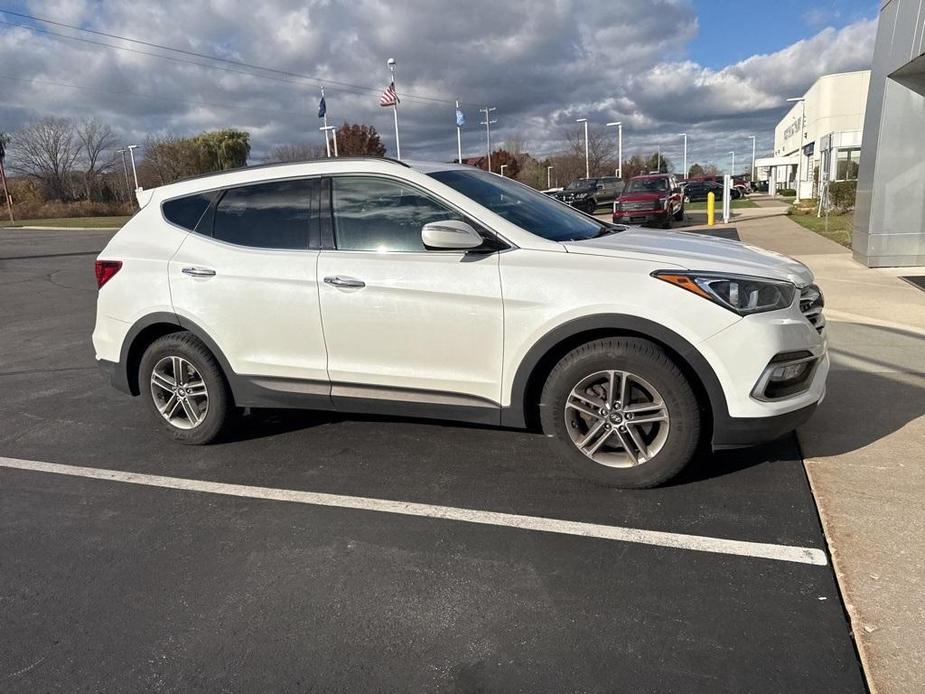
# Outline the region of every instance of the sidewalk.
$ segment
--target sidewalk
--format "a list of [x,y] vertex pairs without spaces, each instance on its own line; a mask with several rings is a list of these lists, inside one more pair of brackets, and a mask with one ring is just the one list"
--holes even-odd
[[925,294],[897,277],[925,274],[925,268],[868,269],[852,260],[850,251],[807,230],[784,216],[785,207],[766,208],[745,210],[732,221],[743,241],[795,257],[813,269],[826,298],[827,329],[832,363],[827,397],[811,421],[798,432],[809,476],[871,690],[878,694],[925,692]]

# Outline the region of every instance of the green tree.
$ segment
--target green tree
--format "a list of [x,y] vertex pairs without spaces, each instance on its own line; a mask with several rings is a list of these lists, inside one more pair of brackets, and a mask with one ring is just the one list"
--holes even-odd
[[232,129],[225,129],[216,131],[205,132],[192,139],[198,151],[200,173],[239,168],[246,166],[250,151],[249,132]]
[[690,178],[700,177],[704,176],[704,169],[699,163],[694,163],[689,169],[687,173],[687,177]]

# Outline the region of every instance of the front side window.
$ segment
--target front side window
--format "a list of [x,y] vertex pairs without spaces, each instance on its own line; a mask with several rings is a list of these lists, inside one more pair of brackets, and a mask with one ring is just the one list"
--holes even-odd
[[474,169],[452,169],[429,174],[435,179],[474,201],[510,222],[529,232],[546,239],[559,242],[592,238],[608,231],[614,231],[613,227],[581,213],[537,191],[504,177]]
[[309,233],[311,194],[314,184],[312,179],[276,181],[227,189],[215,209],[213,235],[216,239],[243,246],[272,249],[304,249],[309,247]]
[[465,220],[460,214],[412,186],[392,180],[362,176],[333,177],[332,197],[335,245],[338,250],[369,251],[425,251],[421,236],[422,228],[427,223],[448,220]]

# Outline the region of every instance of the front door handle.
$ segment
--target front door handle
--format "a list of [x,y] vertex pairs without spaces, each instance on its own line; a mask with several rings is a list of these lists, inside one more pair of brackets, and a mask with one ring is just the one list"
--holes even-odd
[[331,285],[339,287],[348,287],[357,288],[366,287],[365,282],[353,278],[338,276],[330,276],[324,278],[324,282]]
[[216,271],[210,268],[198,267],[192,266],[194,267],[186,267],[182,269],[182,272],[187,275],[195,277],[212,277],[216,275]]

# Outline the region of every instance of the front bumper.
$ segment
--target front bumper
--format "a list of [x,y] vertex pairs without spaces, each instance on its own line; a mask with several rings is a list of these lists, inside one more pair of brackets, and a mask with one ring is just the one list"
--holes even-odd
[[643,224],[655,222],[663,223],[669,218],[668,210],[661,209],[657,210],[636,210],[613,212],[613,222],[619,224]]
[[712,446],[714,450],[743,447],[775,440],[793,431],[810,419],[818,406],[818,402],[791,412],[768,417],[741,418],[737,417],[717,417],[714,422]]

